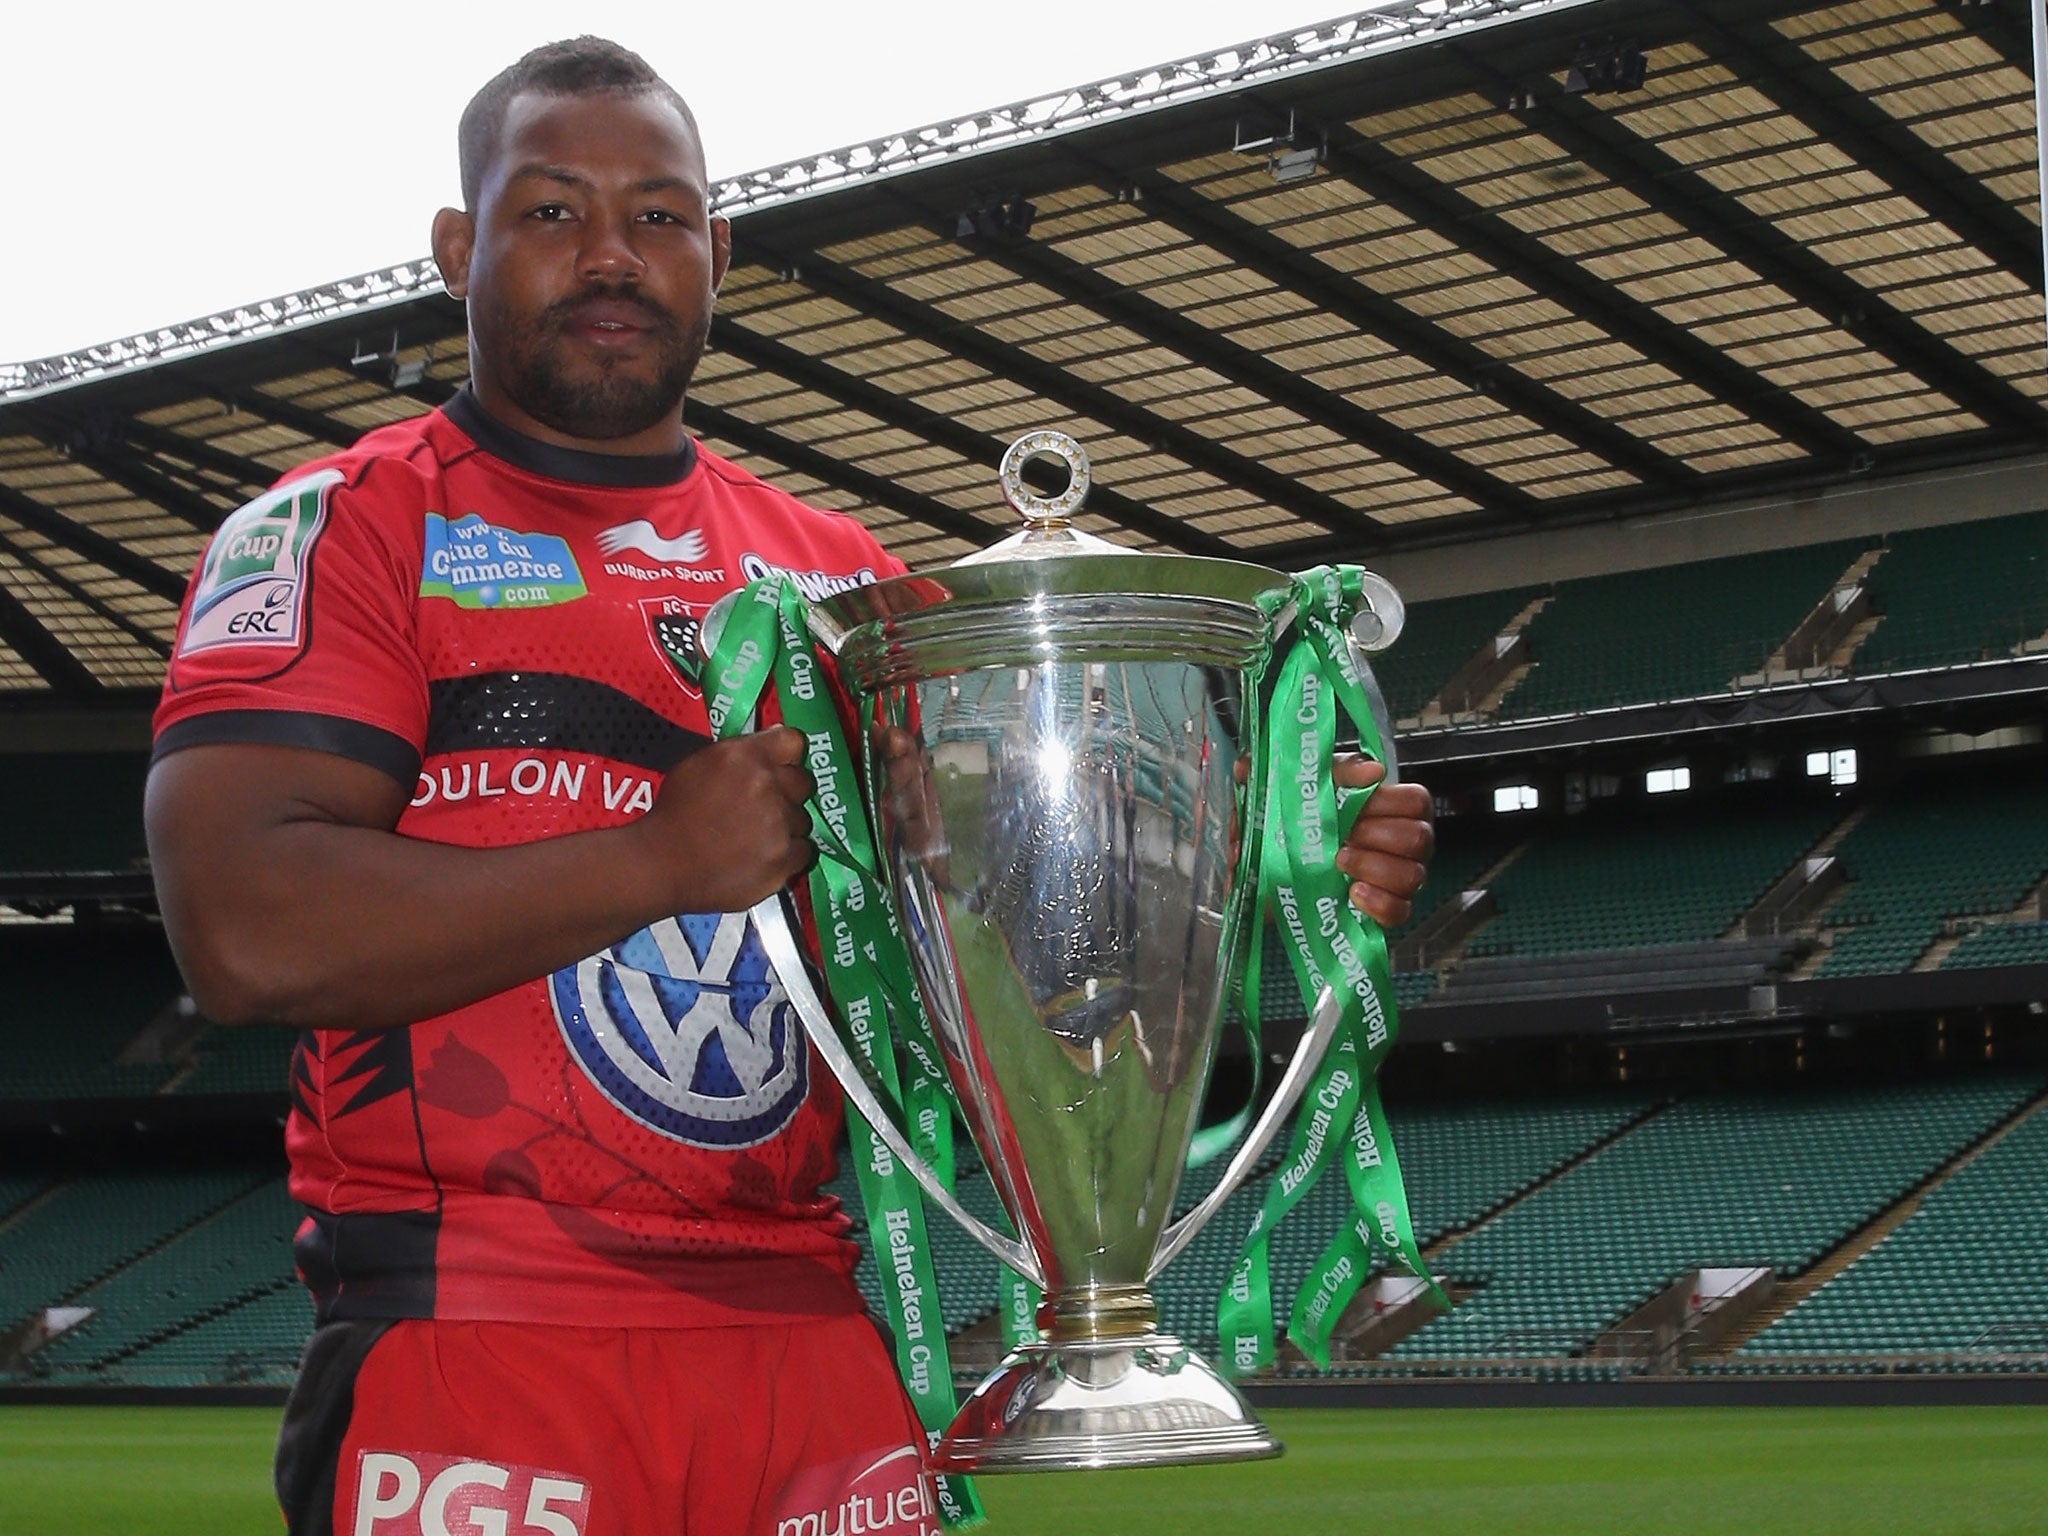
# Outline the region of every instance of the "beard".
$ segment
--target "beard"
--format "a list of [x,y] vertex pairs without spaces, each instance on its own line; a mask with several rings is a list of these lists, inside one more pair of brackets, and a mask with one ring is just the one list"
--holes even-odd
[[[637,434],[679,416],[686,389],[705,346],[709,328],[709,310],[689,326],[636,293],[593,286],[553,304],[529,321],[523,321],[501,304],[487,304],[473,322],[498,362],[499,386],[529,417],[566,436],[603,442]],[[566,333],[580,306],[593,300],[629,303],[637,310],[650,353],[637,358],[594,358],[571,342]]]

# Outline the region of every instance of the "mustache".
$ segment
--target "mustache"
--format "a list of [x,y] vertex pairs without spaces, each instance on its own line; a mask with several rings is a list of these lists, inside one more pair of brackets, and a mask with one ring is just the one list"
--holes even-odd
[[628,307],[648,330],[676,331],[679,327],[676,318],[671,312],[631,289],[591,286],[552,304],[543,312],[542,319],[549,329],[558,330],[573,322],[585,307],[597,303]]

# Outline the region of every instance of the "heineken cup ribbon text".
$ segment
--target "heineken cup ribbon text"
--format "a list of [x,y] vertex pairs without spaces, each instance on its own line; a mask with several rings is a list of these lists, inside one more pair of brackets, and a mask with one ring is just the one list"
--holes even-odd
[[[806,627],[804,598],[787,578],[766,576],[743,590],[718,634],[703,636],[709,648],[703,679],[711,725],[721,740],[743,732],[771,676],[782,720],[805,738],[805,765],[815,785],[807,807],[820,856],[807,879],[826,982],[856,1056],[886,1109],[896,1110],[911,1144],[950,1187],[953,1171],[951,1098],[882,879],[859,780],[820,659]],[[922,1196],[915,1182],[863,1118],[849,1105],[847,1115],[851,1148],[901,1377],[931,1443],[947,1428],[957,1405]],[[974,1526],[984,1518],[971,1480],[956,1475],[934,1478],[941,1516],[949,1530]]]
[[[1385,748],[1344,629],[1363,601],[1357,568],[1322,567],[1294,578],[1297,636],[1281,665],[1247,785],[1247,864],[1257,868],[1250,947],[1260,945],[1265,912],[1277,916],[1303,998],[1312,1011],[1327,986],[1341,1012],[1333,1044],[1306,1092],[1284,1159],[1249,1230],[1243,1251],[1218,1304],[1219,1334],[1226,1372],[1245,1375],[1273,1362],[1276,1350],[1269,1249],[1272,1232],[1336,1160],[1341,1160],[1351,1197],[1349,1218],[1312,1266],[1295,1295],[1288,1336],[1317,1366],[1328,1367],[1330,1335],[1379,1254],[1427,1280],[1377,1086],[1377,1073],[1396,1038],[1397,1018],[1386,939],[1379,925],[1349,903],[1349,882],[1334,857],[1372,791],[1338,791],[1331,772],[1340,713],[1357,730],[1363,754],[1383,763]],[[1241,1008],[1255,1028],[1257,969],[1249,966]]]

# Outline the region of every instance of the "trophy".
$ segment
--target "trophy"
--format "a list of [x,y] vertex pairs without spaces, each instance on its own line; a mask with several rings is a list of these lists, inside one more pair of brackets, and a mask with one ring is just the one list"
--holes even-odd
[[[1282,1448],[1220,1372],[1161,1328],[1149,1285],[1244,1181],[1295,1106],[1330,1040],[1340,1011],[1327,987],[1270,1099],[1211,1190],[1178,1220],[1170,1218],[1223,1026],[1236,953],[1257,917],[1238,869],[1238,762],[1245,753],[1265,663],[1292,617],[1290,577],[1246,562],[1131,552],[1070,526],[1090,483],[1087,459],[1070,437],[1043,431],[1018,439],[1001,464],[1004,494],[1027,520],[1022,532],[946,569],[863,586],[811,604],[808,621],[864,719],[863,772],[882,870],[959,1109],[1017,1237],[995,1231],[964,1209],[891,1120],[809,980],[796,932],[779,896],[754,909],[758,932],[810,1038],[858,1110],[934,1201],[998,1259],[1043,1288],[1038,1339],[1011,1352],[962,1407],[930,1459],[938,1472],[1150,1465],[1277,1456]],[[1392,641],[1402,619],[1394,589],[1371,576],[1350,635],[1374,650]],[[1070,481],[1056,498],[1027,490],[1023,466],[1041,456],[1065,462]],[[1385,708],[1359,665],[1383,728]]]

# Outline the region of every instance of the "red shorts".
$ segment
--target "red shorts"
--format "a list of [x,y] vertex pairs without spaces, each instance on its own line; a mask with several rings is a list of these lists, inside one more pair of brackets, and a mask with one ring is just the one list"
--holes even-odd
[[853,1316],[788,1324],[677,1330],[639,1330],[426,1321],[333,1323],[316,1332],[280,1433],[276,1485],[292,1536],[840,1536],[938,1536],[936,1505],[923,1465],[924,1436],[898,1383],[884,1342],[868,1318]]

